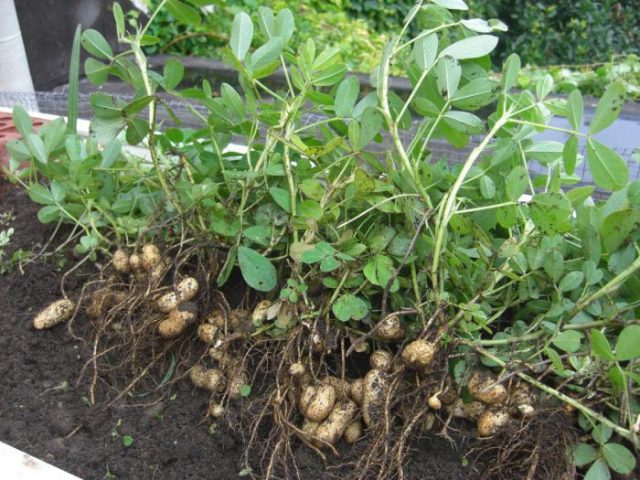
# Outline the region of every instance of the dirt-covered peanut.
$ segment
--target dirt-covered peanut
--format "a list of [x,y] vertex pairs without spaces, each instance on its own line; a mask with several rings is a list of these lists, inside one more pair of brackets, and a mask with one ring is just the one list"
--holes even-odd
[[112,259],[112,263],[114,270],[120,273],[125,274],[129,272],[130,270],[129,257],[125,251],[121,249],[119,249],[114,252]]
[[199,283],[195,278],[191,277],[186,277],[177,284],[176,289],[177,294],[180,300],[191,300],[197,295],[199,287]]
[[450,405],[454,404],[457,400],[458,399],[458,395],[455,389],[456,388],[448,387],[439,395],[439,397],[441,401],[444,405]]
[[213,325],[206,323],[199,325],[197,332],[199,338],[203,342],[209,344],[213,342],[216,338],[219,328]]
[[422,421],[422,426],[425,431],[431,431],[435,423],[436,418],[434,414],[432,413],[428,413],[425,417],[423,423]]
[[206,318],[206,322],[210,324],[218,327],[222,329],[225,327],[225,314],[223,310],[219,309],[215,309],[209,313]]
[[213,403],[209,408],[208,413],[210,416],[217,419],[222,417],[224,413],[225,410],[223,405],[219,403]]
[[510,416],[506,411],[498,410],[485,410],[479,417],[477,423],[477,432],[480,437],[486,437],[491,436],[497,433],[506,426],[507,426],[510,420]]
[[364,379],[359,378],[352,381],[351,384],[350,396],[358,405],[362,405],[364,394]]
[[528,404],[521,404],[517,406],[518,411],[524,418],[531,417],[535,413],[535,409],[532,405]]
[[192,302],[182,302],[177,305],[176,308],[169,312],[169,319],[180,319],[184,321],[188,324],[192,323],[196,320],[198,313],[198,308],[196,304]]
[[447,410],[451,413],[453,417],[462,418],[472,420],[476,419],[486,410],[486,406],[481,402],[477,401],[473,401],[466,403],[460,399],[454,405],[448,406]]
[[160,297],[157,301],[156,304],[158,310],[163,313],[168,313],[177,307],[180,301],[178,295],[174,292],[169,292]]
[[322,447],[322,441],[332,445],[336,443],[344,433],[346,429],[352,421],[358,406],[353,401],[345,400],[335,404],[327,418],[322,422],[314,432],[314,436],[318,441],[317,445]]
[[343,400],[350,396],[350,392],[351,388],[350,383],[347,379],[343,380],[335,376],[330,375],[325,377],[322,381],[334,387],[338,399]]
[[508,397],[507,389],[502,384],[496,383],[496,379],[491,373],[480,371],[476,371],[470,378],[467,386],[468,386],[469,391],[474,398],[488,405],[498,405],[503,403]]
[[289,369],[289,374],[293,377],[302,377],[306,371],[305,365],[300,362],[299,362],[292,364]]
[[303,388],[299,400],[299,405],[301,413],[310,420],[316,422],[322,422],[329,414],[335,404],[337,395],[333,386],[323,383],[315,385],[308,385]]
[[386,341],[399,341],[404,339],[406,332],[405,328],[401,320],[399,315],[391,314],[384,318],[379,324],[376,329],[376,335]]
[[268,319],[267,318],[268,311],[272,304],[272,302],[268,300],[260,301],[253,311],[251,316],[251,320],[254,325],[260,324],[261,323]]
[[428,400],[428,404],[431,409],[438,410],[442,408],[442,403],[438,395],[432,395]]
[[134,272],[140,272],[142,269],[142,260],[140,255],[134,253],[129,256],[129,265],[130,269]]
[[163,338],[168,339],[174,338],[180,336],[186,329],[188,325],[187,321],[178,316],[173,318],[167,318],[158,323],[158,332]]
[[307,437],[308,439],[312,438],[319,424],[318,422],[313,422],[306,418],[304,418],[303,424],[301,429]]
[[213,369],[208,369],[200,365],[195,365],[190,371],[190,378],[194,385],[200,388],[213,392],[220,391],[224,386],[224,378],[222,373],[219,369],[211,368]]
[[403,361],[407,368],[417,371],[424,371],[431,363],[436,351],[435,347],[432,343],[422,339],[418,339],[406,345],[402,353]]
[[249,314],[247,310],[243,309],[234,309],[229,312],[228,321],[231,328],[236,329],[240,327],[241,325],[246,324],[249,320]]
[[377,369],[372,369],[365,375],[363,383],[363,395],[362,406],[363,420],[367,426],[371,426],[382,419],[386,393],[388,388],[388,381],[384,372]]
[[233,374],[230,379],[228,389],[230,399],[240,399],[243,385],[248,384],[249,379],[246,371],[240,369]]
[[343,437],[346,443],[350,444],[354,443],[362,437],[363,428],[360,420],[355,420],[357,421],[353,421],[348,425],[343,434]]
[[156,245],[152,244],[145,244],[142,248],[142,252],[140,256],[142,269],[149,270],[156,265],[161,261],[161,256],[160,251]]
[[383,350],[376,350],[371,353],[369,359],[369,363],[371,368],[381,370],[388,373],[391,369],[393,364],[393,358],[391,354],[387,351]]
[[167,272],[168,266],[164,260],[160,260],[157,264],[153,266],[148,270],[149,280],[152,286],[160,283]]
[[39,312],[33,319],[33,325],[35,329],[45,329],[50,328],[71,318],[76,306],[75,302],[69,299],[60,299],[52,303]]

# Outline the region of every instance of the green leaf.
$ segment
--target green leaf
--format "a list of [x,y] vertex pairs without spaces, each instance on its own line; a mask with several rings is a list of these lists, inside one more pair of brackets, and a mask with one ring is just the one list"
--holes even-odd
[[124,435],[122,438],[122,440],[123,446],[128,447],[130,447],[134,442],[134,438],[129,435]]
[[571,221],[572,207],[570,202],[565,196],[560,193],[542,193],[534,196],[530,208],[532,220],[537,227],[547,234],[563,233],[571,230],[572,226]]
[[495,185],[492,179],[488,175],[483,175],[480,179],[480,191],[482,196],[486,199],[491,199],[495,197],[496,191]]
[[452,99],[452,103],[454,107],[470,110],[475,110],[491,103],[494,99],[496,94],[495,89],[497,83],[488,78],[476,78],[457,90]]
[[184,68],[183,64],[179,61],[175,59],[169,59],[164,63],[163,74],[163,79],[162,86],[167,90],[174,90],[178,85],[181,81],[184,75]]
[[221,87],[221,94],[223,101],[225,105],[230,111],[234,113],[238,121],[242,121],[245,118],[246,112],[245,106],[241,97],[239,93],[230,85],[224,82]]
[[591,120],[589,130],[589,134],[593,135],[609,127],[617,118],[624,104],[625,99],[626,89],[623,83],[617,82],[611,84],[607,87],[596,108],[595,114]]
[[640,325],[631,325],[626,327],[620,332],[616,343],[615,356],[617,361],[627,361],[640,357]]
[[100,165],[101,168],[111,168],[120,156],[121,152],[121,143],[117,140],[113,140],[105,145],[105,147],[101,154],[102,158]]
[[600,232],[606,251],[612,253],[618,249],[624,242],[630,239],[640,228],[640,209],[632,208],[617,211],[607,216],[602,224]]
[[445,113],[443,117],[446,124],[447,124],[457,131],[469,135],[482,133],[484,125],[481,119],[472,113],[460,111],[450,111]]
[[323,210],[319,202],[312,200],[305,200],[300,203],[298,210],[298,216],[305,218],[309,218],[318,221],[320,221],[323,215]]
[[477,35],[456,42],[442,50],[439,56],[441,57],[449,56],[458,60],[470,59],[482,57],[492,52],[495,48],[498,42],[498,37],[491,35]]
[[268,247],[270,243],[272,235],[271,227],[257,225],[253,225],[245,229],[243,233],[244,237],[257,244],[266,247]]
[[353,75],[344,79],[339,85],[336,92],[334,106],[336,116],[341,117],[348,117],[352,116],[353,110],[360,91],[360,83],[358,77]]
[[521,61],[519,56],[514,53],[509,56],[504,63],[502,80],[503,88],[507,91],[514,87],[516,85],[519,72],[521,68]]
[[610,426],[602,424],[598,424],[593,428],[592,435],[593,438],[598,444],[603,445],[610,439],[613,432]]
[[284,46],[282,38],[278,37],[274,37],[250,55],[248,62],[250,68],[255,71],[268,65],[277,60],[281,54]]
[[434,33],[427,35],[419,38],[415,43],[413,52],[416,63],[423,72],[431,67],[437,57],[438,43],[438,36]]
[[569,122],[573,129],[577,131],[581,131],[582,126],[583,114],[584,109],[582,96],[579,90],[575,89],[569,95],[567,103],[568,113],[567,117]]
[[53,197],[50,190],[41,184],[37,183],[33,183],[28,186],[27,192],[31,200],[37,203],[44,205],[50,205],[55,203],[55,199]]
[[510,171],[506,179],[506,192],[509,199],[513,201],[518,201],[519,199],[525,192],[529,183],[529,178],[527,169],[520,165],[518,165]]
[[525,148],[525,154],[527,158],[536,160],[543,164],[547,164],[555,161],[561,158],[565,146],[561,143],[556,141],[550,141],[546,140],[544,141],[537,141]]
[[289,42],[295,30],[295,22],[294,17],[292,13],[288,8],[284,8],[279,11],[277,15],[276,22],[276,34],[281,37],[285,45]]
[[602,451],[604,457],[609,467],[616,472],[623,475],[627,475],[633,471],[636,465],[636,461],[634,456],[627,448],[620,444],[616,443],[608,443],[603,446]]
[[110,70],[110,66],[99,61],[91,57],[86,59],[84,66],[85,74],[91,83],[97,86],[102,85],[107,79],[109,75]]
[[[385,289],[395,272],[395,268],[392,260],[387,255],[377,254],[364,267],[363,272],[368,281]],[[391,289],[392,292],[397,291],[399,285],[396,278]]]
[[239,246],[237,253],[238,262],[243,278],[250,287],[256,290],[266,292],[275,288],[277,284],[277,272],[271,261],[256,251],[244,246]]
[[142,142],[148,133],[149,129],[149,125],[146,120],[138,119],[133,119],[127,122],[127,126],[125,138],[130,145],[136,145]]
[[590,332],[590,338],[592,353],[595,356],[601,358],[605,360],[610,361],[614,360],[614,356],[610,346],[609,342],[604,334],[598,330],[592,329]]
[[252,389],[251,385],[245,384],[243,384],[240,389],[240,393],[241,397],[245,398],[249,396],[251,393]]
[[101,33],[92,29],[88,29],[83,32],[81,42],[83,47],[87,52],[96,57],[102,59],[111,60],[113,56],[113,52],[110,45]]
[[555,336],[552,340],[552,344],[558,348],[564,351],[571,353],[575,352],[580,349],[581,341],[583,337],[583,333],[573,330],[567,330],[569,331],[564,331]]
[[611,475],[606,463],[603,459],[597,459],[591,466],[585,475],[584,480],[611,480]]
[[457,91],[461,77],[462,70],[458,61],[451,57],[445,57],[440,59],[436,67],[436,85],[441,96],[445,98],[450,99],[454,96]]
[[58,205],[48,205],[38,210],[37,216],[39,221],[44,224],[53,223],[51,222],[57,221],[62,217],[62,213]]
[[167,0],[166,7],[169,12],[180,22],[187,25],[198,25],[201,19],[198,10],[179,0]]
[[462,0],[430,0],[435,4],[447,9],[452,10],[468,10],[467,4]]
[[33,128],[32,121],[30,116],[25,109],[21,106],[18,105],[13,108],[12,116],[12,120],[16,129],[24,139],[30,134],[33,133]]
[[258,9],[258,25],[261,31],[266,37],[268,39],[270,39],[277,35],[276,31],[275,18],[273,10],[271,8],[263,6],[259,6]]
[[291,198],[289,193],[287,190],[277,187],[270,187],[269,192],[274,201],[285,211],[290,214],[292,213]]
[[240,12],[235,15],[232,26],[230,42],[230,48],[237,59],[242,62],[250,48],[253,37],[253,25],[248,14],[244,12]]
[[575,455],[575,462],[576,466],[581,467],[585,466],[595,461],[598,457],[598,451],[592,446],[586,443],[579,443],[576,448]]
[[114,19],[116,26],[116,31],[118,38],[123,38],[126,33],[125,28],[125,24],[124,13],[121,6],[118,2],[114,2],[112,7],[113,11]]
[[47,164],[48,160],[48,153],[46,149],[45,145],[40,137],[34,133],[29,133],[24,139],[24,140],[32,155],[36,160],[42,164]]
[[339,297],[332,305],[332,311],[338,320],[343,322],[347,322],[350,320],[360,320],[365,318],[369,312],[369,308],[365,301],[358,297],[352,294],[346,294]]
[[358,150],[362,149],[370,143],[380,131],[383,125],[383,119],[381,115],[371,107],[366,109],[361,122],[359,143]]
[[581,286],[584,280],[584,273],[580,271],[574,271],[567,273],[559,283],[558,288],[561,292],[568,292],[573,290]]
[[615,152],[593,138],[589,138],[587,142],[586,155],[594,182],[598,186],[604,189],[612,191],[620,190],[627,184],[629,175],[627,166],[624,160]]
[[578,152],[579,144],[578,139],[574,134],[565,142],[562,152],[562,156],[564,168],[567,175],[573,175],[575,172],[575,168],[577,161]]

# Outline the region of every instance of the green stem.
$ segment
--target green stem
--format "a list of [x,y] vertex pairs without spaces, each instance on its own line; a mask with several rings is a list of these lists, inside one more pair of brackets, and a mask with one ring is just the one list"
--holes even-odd
[[467,175],[476,161],[492,139],[508,120],[508,116],[503,116],[498,119],[493,127],[478,146],[473,149],[462,168],[454,184],[444,198],[438,215],[436,231],[436,238],[433,255],[433,261],[431,271],[432,282],[433,288],[438,288],[438,283],[437,281],[439,264],[445,241],[445,235],[450,220],[454,211],[457,195]]

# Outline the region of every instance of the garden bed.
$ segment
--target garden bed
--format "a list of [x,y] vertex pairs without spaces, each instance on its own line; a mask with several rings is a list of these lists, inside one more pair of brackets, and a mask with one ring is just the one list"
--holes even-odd
[[[132,407],[128,401],[107,406],[108,392],[101,405],[90,407],[87,397],[90,375],[80,376],[83,365],[91,358],[91,345],[80,340],[74,340],[64,325],[45,331],[34,331],[31,322],[34,312],[59,297],[60,279],[65,269],[74,263],[72,258],[61,257],[32,261],[22,268],[15,267],[0,278],[0,440],[85,479],[121,478],[132,479],[234,479],[246,468],[242,464],[243,447],[240,437],[227,426],[222,424],[210,434],[208,422],[203,419],[208,405],[208,396],[197,390],[186,380],[175,383],[163,401],[147,407]],[[54,227],[40,224],[36,218],[37,206],[24,194],[0,178],[0,216],[10,211],[14,216],[9,225],[16,230],[6,251],[9,256],[16,250],[39,252],[51,236]],[[434,435],[422,439],[405,472],[405,478],[450,480],[474,478],[474,473],[462,467],[460,455],[447,440]],[[302,478],[323,478],[325,474],[320,459],[307,449],[299,448],[297,452]],[[78,294],[85,281],[95,274],[96,266],[89,266],[66,278],[65,285],[70,295]],[[86,320],[81,317],[75,321],[75,333],[86,338],[89,333]],[[123,438],[128,435],[134,441],[129,447],[124,446]],[[334,469],[325,476],[337,475]]]

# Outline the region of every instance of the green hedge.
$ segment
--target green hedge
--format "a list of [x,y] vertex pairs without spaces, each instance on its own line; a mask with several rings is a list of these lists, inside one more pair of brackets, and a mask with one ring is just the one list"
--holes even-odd
[[640,48],[640,0],[615,1],[611,0],[596,1],[588,0],[562,0],[558,1],[544,0],[533,1],[525,0],[492,0],[488,2],[479,0],[469,1],[473,15],[501,18],[511,29],[503,35],[497,53],[503,58],[517,50],[524,62],[538,65],[587,63],[607,61],[614,54],[638,53]]
[[[602,62],[608,60],[614,54],[640,53],[640,0],[613,1],[571,0],[554,1],[550,0],[467,0],[470,7],[469,17],[498,18],[507,24],[511,30],[501,36],[501,41],[496,52],[501,59],[516,51],[525,63],[544,65]],[[351,15],[365,19],[378,31],[396,30],[414,2],[410,0],[349,0],[348,8]]]

